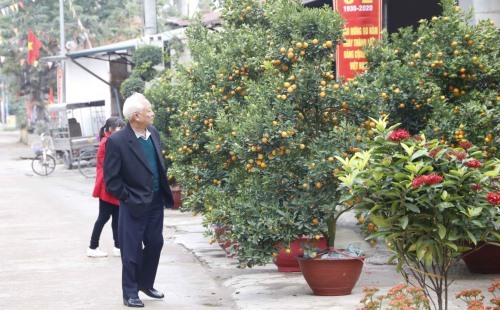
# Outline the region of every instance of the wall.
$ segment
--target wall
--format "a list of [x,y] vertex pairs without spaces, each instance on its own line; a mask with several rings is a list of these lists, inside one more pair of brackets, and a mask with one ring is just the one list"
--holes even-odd
[[496,26],[500,25],[500,0],[473,0],[474,9],[475,13],[475,20],[476,22],[482,19],[490,19],[494,21]]
[[[111,102],[110,86],[100,80],[74,63],[70,59],[66,63],[66,103],[74,103],[101,100],[105,100],[104,115],[105,119],[111,116],[111,104],[116,104]],[[74,60],[104,80],[108,82],[110,78],[109,63],[107,60],[98,60],[86,58],[79,58]],[[91,123],[90,115],[83,114],[74,116],[81,124],[83,136],[92,136],[95,125]]]
[[460,0],[459,4],[464,10],[468,10],[473,9],[474,11],[474,23],[477,23],[479,20],[488,19],[488,18],[494,21],[496,26],[500,25],[500,0]]

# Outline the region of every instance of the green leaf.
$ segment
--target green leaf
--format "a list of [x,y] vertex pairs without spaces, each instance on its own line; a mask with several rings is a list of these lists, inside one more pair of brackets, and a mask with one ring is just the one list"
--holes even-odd
[[474,208],[468,208],[468,213],[470,218],[476,217],[480,215],[483,209],[482,207],[478,207]]
[[454,232],[449,233],[448,238],[449,241],[455,241],[461,239],[462,239],[462,235],[458,234],[454,230]]
[[439,209],[438,210],[442,211],[448,208],[453,207],[453,204],[450,202],[442,202],[440,203],[435,206]]
[[407,203],[406,205],[405,203],[405,206],[407,209],[416,213],[420,213],[420,210],[418,206],[416,205]]
[[406,228],[408,224],[408,216],[403,216],[400,220],[400,222],[402,229],[406,229]]
[[403,147],[409,156],[412,156],[413,152],[414,152],[415,146],[409,147],[405,144],[403,143],[399,144]]
[[466,232],[469,237],[474,244],[478,243],[477,242],[477,240],[474,235],[467,230]]
[[498,171],[492,170],[493,171],[488,171],[483,174],[483,175],[487,176],[494,177],[499,175]]
[[427,247],[423,246],[421,246],[421,247],[417,249],[417,257],[419,261],[422,261],[427,251]]
[[411,163],[407,165],[406,164],[405,169],[412,173],[416,175],[418,173],[419,169],[420,168],[415,165],[416,164]]
[[440,224],[436,225],[438,226],[438,233],[441,240],[443,240],[445,238],[446,234],[446,229],[444,225]]
[[399,180],[403,180],[408,179],[408,175],[403,173],[397,173],[394,175],[394,179]]
[[411,154],[411,159],[412,161],[422,156],[427,154],[427,151],[425,150],[420,150],[416,152],[412,155]]
[[450,170],[449,173],[453,175],[461,177],[464,173],[465,172],[461,169],[457,170]]
[[372,214],[371,219],[375,225],[377,225],[379,227],[390,227],[390,221],[378,216],[373,215]]
[[458,248],[456,244],[452,242],[446,242],[445,245],[451,248],[455,251],[458,251]]
[[430,166],[425,166],[421,168],[421,169],[417,172],[421,175],[427,172],[431,172],[435,169],[433,167],[429,165]]
[[423,259],[424,261],[425,266],[429,266],[428,267],[432,265],[433,258],[433,254],[432,251],[426,251]]
[[373,174],[373,176],[376,182],[380,181],[384,175],[384,172],[376,171],[374,171]]
[[441,199],[444,201],[446,201],[449,196],[447,191],[445,190],[444,189],[441,195]]
[[274,68],[274,65],[269,61],[264,61],[262,67],[267,70],[270,70]]
[[352,187],[355,181],[357,176],[360,172],[356,169],[351,172],[353,173],[348,174],[344,177],[339,177],[340,182],[341,181],[349,187]]
[[408,252],[414,252],[416,249],[416,244],[411,244],[413,245],[410,245],[409,249],[408,247]]

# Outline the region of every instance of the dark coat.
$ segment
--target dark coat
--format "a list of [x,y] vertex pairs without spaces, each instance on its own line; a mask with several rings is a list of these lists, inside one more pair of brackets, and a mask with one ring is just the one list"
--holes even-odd
[[[123,129],[115,133],[108,138],[106,145],[106,151],[104,163],[104,177],[107,190],[121,201],[121,205],[126,207],[132,215],[137,217],[147,210],[154,196],[154,174],[131,126],[128,122]],[[147,126],[156,151],[160,180],[160,190],[163,200],[167,207],[173,207],[173,197],[167,179],[165,166],[161,151],[160,138],[159,133],[156,128],[152,126]]]

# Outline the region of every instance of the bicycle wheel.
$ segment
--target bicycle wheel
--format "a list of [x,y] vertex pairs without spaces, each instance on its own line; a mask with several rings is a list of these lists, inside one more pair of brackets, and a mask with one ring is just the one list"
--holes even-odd
[[46,176],[50,174],[54,171],[56,166],[56,162],[54,157],[48,154],[45,155],[45,159],[44,161],[43,154],[38,154],[32,161],[32,168],[35,173],[42,176]]
[[80,172],[84,177],[89,178],[94,178],[96,175],[97,152],[97,150],[89,150],[82,153],[81,153],[78,159],[78,167]]

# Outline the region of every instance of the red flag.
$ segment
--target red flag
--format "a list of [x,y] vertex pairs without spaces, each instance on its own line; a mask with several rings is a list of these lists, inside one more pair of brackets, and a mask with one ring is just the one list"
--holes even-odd
[[42,42],[37,38],[35,34],[30,31],[32,30],[28,30],[28,64],[32,64],[33,62],[39,58],[39,51],[42,46]]

